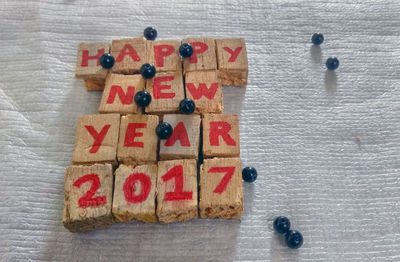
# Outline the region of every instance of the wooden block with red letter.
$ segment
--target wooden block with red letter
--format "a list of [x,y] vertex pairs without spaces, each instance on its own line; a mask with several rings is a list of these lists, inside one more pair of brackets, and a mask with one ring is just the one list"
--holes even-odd
[[181,159],[185,158],[196,159],[198,158],[200,139],[200,127],[201,119],[199,115],[188,115],[175,114],[171,115],[164,115],[163,121],[168,122],[173,127],[173,131],[172,136],[165,140],[160,140],[160,160],[177,159]]
[[99,113],[108,113],[131,114],[135,114],[142,111],[138,107],[134,100],[135,93],[145,89],[145,79],[140,75],[129,75],[113,74],[109,74],[106,79],[105,89],[104,89],[101,101],[99,108]]
[[80,232],[102,228],[106,228],[114,223],[111,211],[112,203],[113,177],[111,164],[96,164],[91,166],[68,166],[65,175],[65,182],[64,201],[63,222],[64,226],[71,232]]
[[75,75],[78,78],[89,80],[97,81],[104,80],[109,70],[103,68],[99,63],[99,59],[102,54],[109,52],[110,48],[110,44],[106,42],[95,42],[93,43],[80,43],[78,47],[78,51],[76,68]]
[[139,73],[141,67],[146,61],[146,38],[126,38],[128,39],[112,40],[111,54],[115,59],[115,63],[111,70],[114,73],[128,74],[132,74]]
[[146,83],[146,91],[151,94],[152,98],[150,105],[145,108],[146,113],[153,113],[157,114],[172,113],[179,112],[179,104],[184,98],[184,91],[183,80],[182,75],[180,71],[172,72],[157,73],[152,79],[148,79]]
[[116,152],[118,140],[119,127],[120,123],[120,118],[119,114],[108,114],[106,115],[88,115],[79,117],[77,130],[76,133],[75,147],[72,160],[73,164],[79,164],[86,165],[96,163],[110,163],[114,165],[117,163],[116,158]]
[[182,43],[190,43],[193,48],[193,54],[188,58],[183,58],[184,73],[193,71],[210,70],[217,70],[217,63],[215,46],[215,42],[213,38],[188,38],[182,40]]
[[121,121],[117,154],[119,162],[124,164],[135,165],[145,163],[153,163],[157,161],[157,151],[158,139],[155,130],[159,122],[158,116],[154,115],[129,115],[125,116],[122,116]]
[[234,39],[216,39],[216,46],[218,62],[218,68],[221,72],[222,84],[225,85],[246,86],[248,77],[248,64],[246,47],[245,42],[243,38],[238,38]]
[[221,82],[220,75],[219,71],[215,70],[211,71],[202,71],[190,72],[185,75],[185,82],[186,96],[194,101],[196,106],[196,112],[201,113],[222,113],[223,109],[223,95]]
[[157,215],[161,223],[183,222],[198,217],[197,184],[197,171],[196,160],[190,159],[186,159],[184,160],[178,160],[162,161],[158,162],[157,191]]
[[241,171],[241,162],[240,158],[214,158],[212,159],[205,159],[200,169],[199,194],[199,210],[201,218],[236,218],[241,216],[243,211],[243,189]]
[[238,116],[229,114],[205,114],[203,118],[202,124],[203,132],[203,154],[205,158],[214,157],[236,157],[240,155],[239,123]]
[[161,72],[182,71],[181,57],[179,53],[180,42],[176,40],[162,40],[158,41],[147,41],[147,63],[152,63],[156,68],[156,72]]
[[150,165],[144,165],[133,168],[125,165],[120,165],[115,172],[115,178],[114,193],[112,209],[112,213],[118,222],[125,222],[134,219],[146,222],[157,222],[155,207],[155,203],[157,171],[157,164],[152,164]]

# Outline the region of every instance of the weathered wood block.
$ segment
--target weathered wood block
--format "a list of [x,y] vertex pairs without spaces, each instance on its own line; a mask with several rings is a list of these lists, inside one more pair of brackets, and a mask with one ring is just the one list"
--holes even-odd
[[239,123],[238,116],[229,114],[204,114],[202,123],[203,133],[203,154],[205,158],[210,157],[236,157],[240,155]]
[[177,71],[178,72],[172,72],[156,73],[155,77],[146,81],[146,91],[150,93],[152,97],[150,105],[145,108],[146,113],[164,114],[165,113],[174,113],[179,112],[179,104],[182,99],[184,99],[184,93],[183,78],[181,72]]
[[214,158],[212,159],[205,159],[200,169],[199,194],[199,210],[201,218],[237,218],[241,216],[243,211],[243,189],[241,173],[241,162],[240,158]]
[[173,131],[172,136],[165,140],[160,140],[160,160],[179,159],[198,159],[200,139],[200,126],[201,120],[200,115],[193,115],[171,114],[169,115],[164,115],[163,121],[168,122],[173,127]]
[[100,56],[105,53],[108,53],[110,49],[110,44],[106,42],[96,42],[92,43],[80,43],[78,47],[77,62],[76,66],[75,77],[84,79],[97,80],[104,80],[109,70],[103,68],[100,64],[99,61]]
[[120,165],[115,172],[115,176],[114,195],[112,209],[112,213],[118,222],[126,222],[134,219],[146,222],[157,222],[155,207],[156,184],[157,174],[157,164],[152,164],[150,165],[142,165],[134,168],[130,166]]
[[112,41],[111,52],[115,59],[115,63],[110,72],[116,73],[127,74],[132,74],[139,73],[141,67],[146,61],[146,38],[125,38],[127,39],[114,40]]
[[108,113],[131,114],[141,113],[141,108],[138,107],[134,100],[134,97],[137,92],[144,90],[145,86],[145,79],[140,75],[129,75],[113,74],[109,74],[106,79],[105,87],[103,93],[101,101],[99,108],[99,113]]
[[222,85],[247,86],[248,74],[248,63],[246,47],[245,42],[243,38],[236,38],[234,39],[216,39],[216,48],[217,54],[218,68],[221,73]]
[[147,41],[147,63],[153,64],[156,68],[156,72],[165,72],[178,71],[182,72],[182,66],[181,57],[179,53],[180,42],[176,40],[161,40],[157,41]]
[[154,115],[128,115],[126,116],[122,116],[121,121],[117,154],[119,162],[125,164],[134,166],[140,164],[149,163],[153,163],[157,161],[157,151],[158,139],[155,130],[159,122],[158,116]]
[[63,216],[63,224],[70,232],[80,232],[108,227],[114,223],[113,218],[111,213],[112,201],[113,179],[112,168],[111,164],[96,164],[91,166],[68,166],[66,170],[65,177],[64,205]]
[[99,80],[84,80],[84,84],[86,91],[99,91],[104,90],[105,84],[105,80],[103,79]]
[[114,165],[117,163],[116,158],[116,152],[118,140],[119,127],[120,123],[120,118],[119,114],[110,114],[102,115],[96,114],[98,115],[87,115],[79,117],[78,121],[78,125],[76,133],[75,147],[73,155],[72,162],[75,165],[87,165],[95,163],[110,163]]
[[198,217],[197,185],[197,173],[196,160],[190,159],[183,160],[178,160],[162,161],[158,162],[157,191],[157,215],[161,223],[169,223],[186,221]]
[[213,38],[206,38],[202,37],[200,38],[187,38],[182,40],[182,43],[190,43],[193,48],[193,54],[188,58],[183,58],[184,73],[193,71],[212,70],[217,70],[217,63],[215,46],[215,42]]
[[221,82],[220,75],[219,71],[214,70],[212,71],[202,71],[188,72],[185,77],[185,81],[186,97],[191,98],[195,103],[196,107],[195,112],[200,113],[223,113],[223,94]]

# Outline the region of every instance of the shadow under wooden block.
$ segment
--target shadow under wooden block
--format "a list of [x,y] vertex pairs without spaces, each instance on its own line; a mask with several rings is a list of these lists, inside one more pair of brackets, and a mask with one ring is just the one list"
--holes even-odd
[[186,97],[192,99],[195,103],[195,112],[200,113],[223,113],[223,93],[219,71],[215,70],[211,71],[202,71],[188,72],[185,76],[185,83]]
[[109,74],[106,79],[105,86],[99,108],[99,113],[109,113],[130,114],[134,114],[141,113],[141,108],[137,106],[136,102],[134,101],[134,97],[137,92],[144,90],[145,86],[145,79],[140,75],[129,75],[113,74]]
[[182,71],[182,66],[181,57],[179,52],[180,42],[177,40],[160,40],[158,41],[147,41],[147,63],[153,64],[156,68],[156,72],[165,72]]
[[199,148],[200,140],[200,126],[201,120],[200,115],[195,115],[169,114],[163,116],[163,121],[168,122],[173,128],[173,132],[171,136],[167,139],[160,139],[160,160],[179,159],[198,159]]
[[227,114],[205,114],[202,120],[203,142],[203,154],[205,158],[216,157],[236,157],[240,156],[240,149],[239,126],[239,120],[237,115]]
[[[95,82],[100,80],[104,80],[109,70],[103,68],[100,64],[99,61],[100,56],[105,53],[108,53],[110,49],[110,44],[106,42],[95,42],[93,43],[80,43],[78,47],[77,61],[76,66],[75,77],[80,78],[87,80],[92,80]],[[94,86],[89,86],[89,90],[103,90],[101,89],[90,89]]]
[[121,117],[121,121],[117,153],[118,161],[123,164],[136,166],[137,164],[153,163],[157,162],[157,153],[158,139],[155,130],[159,122],[158,116],[154,115],[127,115]]
[[161,223],[183,222],[198,217],[197,172],[197,167],[196,160],[190,159],[181,160],[158,161],[157,189],[157,215]]
[[190,43],[193,48],[193,54],[187,58],[183,58],[183,63],[184,73],[193,71],[212,70],[217,70],[217,63],[215,45],[215,40],[212,38],[199,37],[201,38],[187,38],[182,40],[182,43]]
[[116,151],[117,147],[120,122],[120,118],[119,114],[109,114],[103,115],[97,114],[95,115],[87,115],[79,117],[74,150],[72,161],[73,165],[89,165],[95,163],[109,163],[113,165],[117,165],[116,156]]
[[105,80],[103,79],[101,80],[84,80],[84,84],[86,91],[100,91],[104,90],[105,84]]
[[112,213],[118,222],[126,222],[134,219],[146,222],[157,222],[155,207],[155,205],[157,170],[157,164],[153,164],[149,165],[142,165],[134,168],[130,166],[120,165],[115,172],[115,178],[114,193],[112,209]]
[[132,74],[139,73],[141,67],[146,61],[146,38],[125,38],[127,39],[114,40],[112,41],[111,52],[112,55],[115,59],[115,63],[110,72],[116,73],[125,74]]
[[108,227],[114,223],[113,217],[111,213],[112,202],[113,180],[112,166],[109,164],[96,164],[91,166],[68,166],[65,175],[65,182],[64,201],[63,222],[64,226],[71,232],[82,232],[90,230],[99,229]]
[[241,172],[241,162],[240,158],[214,158],[212,159],[206,159],[200,167],[199,194],[200,198],[199,205],[199,210],[201,218],[237,218],[241,216],[243,212],[243,188]]

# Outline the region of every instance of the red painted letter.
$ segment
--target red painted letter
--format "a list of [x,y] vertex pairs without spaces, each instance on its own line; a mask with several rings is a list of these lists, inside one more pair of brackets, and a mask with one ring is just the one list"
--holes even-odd
[[143,148],[144,146],[143,142],[139,142],[135,141],[135,137],[142,137],[143,135],[143,133],[138,132],[137,134],[136,129],[144,128],[148,127],[146,123],[129,123],[127,127],[126,133],[125,135],[124,146],[129,147],[138,147]]
[[235,169],[236,168],[232,166],[230,167],[213,167],[209,169],[208,173],[225,173],[225,174],[213,192],[218,194],[222,194],[226,189],[230,181],[233,176]]
[[175,49],[173,46],[169,45],[155,45],[154,48],[154,52],[155,62],[157,67],[163,67],[164,65],[164,57],[168,56],[174,53]]
[[97,66],[101,65],[100,64],[99,60],[100,56],[104,54],[105,51],[103,47],[102,49],[98,49],[97,52],[98,52],[97,55],[93,56],[89,56],[89,50],[83,50],[82,53],[82,59],[81,66],[83,67],[87,67],[89,59],[96,59],[97,61]]
[[81,185],[87,182],[92,182],[90,189],[78,200],[78,203],[79,207],[99,206],[107,203],[107,199],[105,195],[103,196],[93,197],[101,185],[98,174],[87,174],[77,179],[73,184],[73,186],[80,188]]
[[169,170],[166,174],[161,177],[164,183],[165,182],[174,178],[175,184],[174,191],[172,192],[166,192],[164,198],[165,201],[173,201],[192,200],[193,198],[193,192],[191,191],[183,191],[183,167],[181,164],[180,166],[176,166]]
[[133,61],[137,62],[141,60],[136,51],[130,44],[125,44],[124,46],[119,53],[116,59],[116,62],[121,62],[127,54],[128,55],[133,59]]
[[193,84],[195,83],[186,83],[186,86],[189,91],[192,95],[195,100],[199,99],[204,95],[208,100],[212,100],[214,97],[219,86],[219,84],[217,83],[212,83],[210,88],[207,88],[207,85],[204,83],[200,83],[198,88]]
[[85,125],[85,127],[94,139],[94,142],[90,150],[89,149],[89,153],[96,153],[99,149],[111,125],[105,125],[99,133],[95,130],[93,126]]
[[202,42],[193,42],[189,44],[191,44],[193,48],[193,54],[189,57],[189,61],[192,65],[193,64],[198,62],[197,55],[198,54],[203,53],[208,50],[208,45]]
[[182,147],[190,147],[190,144],[188,136],[187,131],[183,123],[184,122],[179,122],[174,129],[172,134],[166,141],[164,145],[165,146],[172,146],[177,142],[175,141],[179,140]]
[[106,103],[109,104],[115,103],[114,102],[116,94],[118,94],[118,96],[122,104],[126,105],[127,104],[132,104],[133,99],[135,90],[135,87],[131,86],[128,86],[128,89],[126,95],[124,92],[121,86],[116,85],[112,85],[110,90],[108,98]]
[[162,90],[167,89],[171,89],[171,85],[162,85],[161,82],[173,81],[174,80],[174,76],[166,76],[162,77],[158,77],[154,78],[153,83],[153,98],[156,99],[166,99],[173,98],[175,97],[175,93],[163,93]]
[[210,122],[209,136],[210,144],[210,145],[215,146],[219,146],[219,136],[221,136],[227,145],[233,146],[237,145],[234,139],[229,135],[229,131],[231,130],[231,126],[229,123],[222,121],[212,121],[214,122]]
[[235,62],[235,61],[240,53],[242,49],[242,47],[237,47],[234,51],[228,47],[224,47],[223,49],[229,53],[231,54],[231,56],[228,61],[229,62]]
[[[145,174],[143,173],[136,173],[132,174],[126,179],[124,183],[123,188],[125,199],[128,202],[136,204],[139,203],[146,201],[147,198],[151,190],[151,181],[149,177]],[[141,192],[139,193],[135,192],[136,190],[135,184],[138,182],[141,184]],[[137,193],[136,195],[133,193]]]

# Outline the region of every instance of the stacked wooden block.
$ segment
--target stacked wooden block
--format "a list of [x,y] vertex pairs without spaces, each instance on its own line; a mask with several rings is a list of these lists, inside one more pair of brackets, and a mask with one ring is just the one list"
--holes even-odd
[[[192,44],[194,52],[191,57],[182,59],[179,53],[180,41],[172,40],[147,41],[143,38],[113,40],[111,46],[107,43],[83,43],[79,45],[76,73],[76,77],[84,78],[86,90],[104,90],[97,115],[88,115],[79,117],[72,166],[67,167],[65,175],[65,204],[62,222],[72,233],[110,226],[114,221],[123,222],[134,219],[146,222],[157,222],[166,223],[184,221],[198,217],[207,218],[238,218],[243,212],[243,192],[241,174],[239,124],[237,115],[223,114],[223,102],[222,85],[246,86],[248,73],[246,47],[243,39],[188,38],[181,41]],[[161,120],[170,123],[173,128],[172,136],[165,140],[159,140],[154,129]],[[152,95],[152,102],[144,110],[136,105],[133,95],[144,89]],[[192,99],[196,105],[196,113],[188,115],[179,114],[179,102],[186,97]],[[153,79],[146,80],[138,72],[143,63],[153,63],[158,71]],[[104,53],[111,53],[115,58],[115,64],[109,71],[99,65],[99,57]]]

